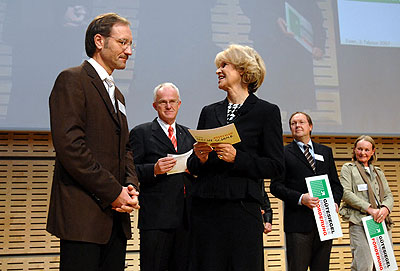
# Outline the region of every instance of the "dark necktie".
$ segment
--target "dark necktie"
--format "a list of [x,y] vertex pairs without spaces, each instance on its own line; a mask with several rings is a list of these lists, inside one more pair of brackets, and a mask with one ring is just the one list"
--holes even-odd
[[307,160],[311,166],[314,172],[316,171],[315,162],[309,150],[310,148],[311,147],[307,144],[306,144],[303,146],[305,151],[304,150],[304,154]]
[[172,143],[176,151],[177,151],[177,141],[174,135],[174,130],[172,126],[169,126],[168,131],[168,136]]

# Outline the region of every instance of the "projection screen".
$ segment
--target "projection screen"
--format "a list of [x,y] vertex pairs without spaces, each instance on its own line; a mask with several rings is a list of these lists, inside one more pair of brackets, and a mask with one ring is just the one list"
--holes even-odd
[[130,128],[156,118],[156,113],[152,107],[154,86],[162,82],[173,82],[180,88],[182,103],[177,122],[192,128],[196,127],[199,114],[202,106],[224,99],[227,93],[218,89],[214,61],[215,55],[232,43],[252,46],[261,54],[267,65],[267,75],[264,83],[257,93],[259,97],[279,105],[282,115],[282,123],[285,133],[289,133],[288,118],[295,111],[307,111],[314,120],[314,134],[351,134],[400,135],[399,89],[400,83],[400,1],[396,0],[221,0],[39,0],[0,0],[0,130],[49,130],[48,98],[56,77],[60,71],[68,67],[80,65],[87,57],[84,51],[84,33],[89,22],[100,13],[115,12],[131,20],[136,50],[129,60],[127,69],[113,73],[117,85],[126,97],[128,119]]

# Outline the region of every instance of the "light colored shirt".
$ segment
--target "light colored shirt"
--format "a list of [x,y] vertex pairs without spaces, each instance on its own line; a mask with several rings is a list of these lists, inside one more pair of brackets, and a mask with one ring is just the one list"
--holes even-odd
[[[168,129],[170,125],[165,122],[158,117],[157,116],[157,120],[160,125],[162,129],[169,138],[169,134]],[[176,124],[175,120],[173,124],[171,124],[171,125],[173,129],[173,134],[177,140],[176,133]]]
[[114,81],[111,75],[110,76],[107,72],[95,59],[91,58],[88,61],[93,67],[96,71],[103,83],[108,93],[114,108],[115,109],[116,109],[115,100],[115,83],[111,87],[106,81],[107,77],[108,78],[114,82]]
[[[313,147],[312,141],[310,140],[307,144],[310,146],[309,151],[315,161],[315,153]],[[304,143],[300,141],[294,140],[299,147],[300,149],[303,153],[303,155],[305,151],[304,146],[305,144]]]

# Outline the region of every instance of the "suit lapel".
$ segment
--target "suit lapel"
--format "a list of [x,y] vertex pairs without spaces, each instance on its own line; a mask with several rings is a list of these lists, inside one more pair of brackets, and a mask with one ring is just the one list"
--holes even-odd
[[236,114],[233,120],[231,121],[233,122],[238,118],[246,114],[250,111],[252,110],[252,109],[255,105],[258,99],[254,94],[250,93],[250,94],[246,99],[243,104],[236,113]]
[[188,142],[189,136],[186,136],[186,134],[184,130],[180,125],[176,124],[177,145],[178,147],[177,146],[178,153],[182,152],[182,150],[189,149],[192,147],[187,145],[191,144]]
[[215,108],[215,112],[216,118],[219,123],[219,124],[223,126],[227,124],[227,112],[228,100],[226,99],[220,102],[219,102]]
[[[154,119],[152,123],[152,133],[156,140],[168,147],[171,151],[171,153],[175,153],[176,152],[174,147],[171,141],[165,133],[159,124],[157,120],[158,119]],[[179,145],[179,140],[178,143]]]
[[[321,147],[320,149],[320,145],[314,142],[312,142],[313,144],[314,150],[314,154],[318,154],[322,156],[323,156],[323,153]],[[325,163],[319,160],[315,159],[316,165],[316,171],[317,173],[319,168],[320,169],[322,165],[321,163]]]
[[119,121],[117,113],[115,111],[108,93],[103,83],[98,75],[96,71],[93,67],[89,62],[85,61],[82,65],[83,67],[86,71],[88,75],[88,76],[92,78],[92,83],[102,98],[110,114],[118,126],[120,125],[120,121]]
[[295,141],[291,141],[293,142],[289,145],[288,150],[293,154],[308,167],[312,170],[312,168],[310,164],[307,160],[304,154],[300,149],[296,142]]

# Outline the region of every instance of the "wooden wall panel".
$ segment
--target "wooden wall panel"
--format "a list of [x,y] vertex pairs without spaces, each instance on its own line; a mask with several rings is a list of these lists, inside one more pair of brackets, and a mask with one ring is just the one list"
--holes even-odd
[[350,268],[352,260],[351,251],[349,246],[333,246],[331,254],[330,265],[330,270],[350,270]]
[[0,222],[0,254],[43,253],[58,252],[58,243],[55,238],[50,236],[45,230],[50,192],[51,187],[50,182],[53,170],[53,161],[14,160],[0,160],[0,211],[1,215]]
[[284,228],[279,225],[283,225],[283,205],[282,201],[276,198],[271,194],[269,190],[269,186],[270,180],[266,180],[265,183],[265,187],[268,194],[273,212],[273,224],[272,231],[266,235],[265,233],[264,235],[264,239],[263,241],[264,247],[280,247],[284,246],[284,233],[283,229]]
[[23,271],[38,270],[59,270],[59,255],[53,256],[43,256],[37,257],[39,256],[31,257],[10,257],[2,258],[0,262],[0,270],[5,271],[14,271],[19,270]]
[[137,251],[135,252],[128,252],[126,255],[126,271],[140,271],[139,256],[139,252]]
[[0,131],[0,156],[5,157],[24,157],[28,156],[33,157],[54,157],[55,154],[52,142],[51,134],[48,132],[10,132]]
[[264,249],[264,263],[265,271],[279,271],[286,270],[286,259],[285,250],[282,248],[278,249]]
[[[49,132],[0,132],[0,270],[58,270],[59,239],[49,235],[45,230],[54,161],[54,153]],[[400,176],[400,143],[399,138],[383,137],[385,138],[376,138],[378,155],[379,160],[375,163],[384,170],[395,199],[395,204],[392,216],[396,224],[393,233],[395,253],[398,259],[400,258],[400,208],[399,204]],[[285,247],[283,225],[283,203],[269,193],[269,180],[266,180],[266,188],[270,198],[274,214],[273,231],[264,237],[265,264],[266,270],[286,270]],[[352,145],[356,136],[314,136],[314,140],[332,147],[336,161],[337,170],[339,174],[342,165],[351,160]],[[351,262],[348,233],[348,224],[343,221],[342,226],[344,236],[334,241],[331,270],[348,270]],[[139,234],[137,227],[137,212],[133,212],[131,216],[133,237],[128,241],[127,254],[127,270],[139,271],[139,249],[140,245]],[[292,141],[290,136],[284,136],[286,144]]]
[[139,229],[137,228],[138,210],[134,210],[131,214],[131,221],[132,233],[132,237],[129,241],[128,239],[127,247],[127,251],[138,251],[140,247],[140,240]]

